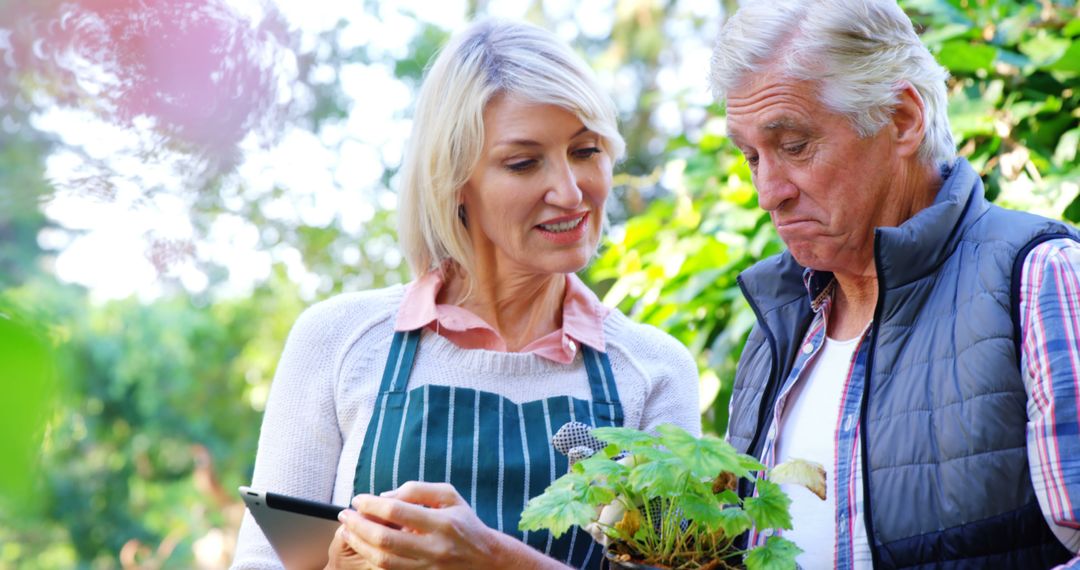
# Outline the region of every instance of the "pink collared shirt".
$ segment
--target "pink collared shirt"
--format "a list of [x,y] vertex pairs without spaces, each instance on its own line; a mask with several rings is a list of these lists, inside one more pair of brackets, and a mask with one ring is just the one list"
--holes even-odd
[[[473,312],[457,306],[436,303],[437,296],[443,285],[443,277],[441,271],[432,271],[407,285],[403,300],[395,324],[395,331],[406,331],[427,327],[462,348],[508,352],[506,343],[492,327]],[[574,274],[568,274],[563,302],[562,327],[532,342],[519,351],[523,353],[534,353],[544,358],[563,364],[572,363],[577,352],[577,343],[583,343],[600,352],[605,351],[603,321],[611,309],[602,304],[595,294]]]

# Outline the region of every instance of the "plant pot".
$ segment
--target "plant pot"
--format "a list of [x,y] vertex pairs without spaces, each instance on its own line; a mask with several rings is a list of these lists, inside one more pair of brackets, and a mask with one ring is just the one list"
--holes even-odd
[[659,567],[639,563],[632,561],[623,561],[618,559],[619,555],[609,550],[605,550],[604,553],[610,568],[616,568],[624,570],[664,570]]
[[[614,552],[606,548],[604,554],[610,568],[624,570],[669,570],[668,566],[654,566],[642,563],[632,560],[620,560],[623,556],[619,553]],[[717,562],[715,568],[744,568],[742,565],[734,566],[727,565]],[[713,567],[712,565],[706,564],[705,568]]]

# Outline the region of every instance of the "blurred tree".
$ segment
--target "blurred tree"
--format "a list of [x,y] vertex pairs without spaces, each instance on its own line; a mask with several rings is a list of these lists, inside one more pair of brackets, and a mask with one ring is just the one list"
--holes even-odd
[[[220,567],[229,556],[240,510],[232,491],[250,478],[261,411],[287,329],[305,304],[336,292],[383,286],[409,278],[394,244],[394,187],[409,104],[377,108],[397,121],[380,127],[356,123],[376,102],[362,98],[370,90],[394,89],[395,99],[407,100],[448,31],[418,15],[370,0],[354,5],[355,14],[314,32],[293,29],[266,3],[260,18],[237,13],[236,4],[217,0],[81,0],[76,2],[0,0],[0,298],[68,357],[56,364],[65,380],[62,411],[53,414],[42,449],[46,471],[34,493],[44,514],[19,518],[0,511],[0,567]],[[735,358],[754,319],[734,283],[739,270],[783,247],[757,202],[744,161],[724,135],[723,110],[704,102],[706,68],[684,68],[707,48],[720,16],[679,0],[614,0],[609,7],[610,31],[582,6],[557,7],[533,0],[522,13],[574,41],[616,93],[631,153],[621,167],[610,240],[585,278],[612,304],[677,336],[699,357],[706,430],[723,433]],[[924,39],[953,74],[951,112],[962,153],[972,159],[1001,203],[1078,220],[1080,14],[1074,2],[911,0],[901,2],[924,30]],[[146,249],[167,282],[176,265],[192,261],[208,276],[205,288],[189,291],[177,284],[155,301],[93,302],[85,290],[56,281],[50,258],[82,230],[60,229],[46,212],[57,191],[81,193],[107,203],[133,186],[147,197],[175,192],[189,205],[193,236],[176,241],[150,233]],[[266,256],[270,274],[239,294],[229,288],[235,266],[203,249],[224,223],[251,229],[250,256]],[[138,142],[114,154],[55,134],[42,119],[58,109],[72,111],[62,119],[124,127]],[[95,58],[120,65],[118,77],[144,88],[100,90],[80,75]],[[397,18],[410,22],[404,48],[380,46],[362,22]],[[288,167],[313,146],[328,156],[326,180],[309,168],[302,180],[287,180]],[[196,51],[187,75],[172,77],[158,64],[172,62],[185,45]],[[49,168],[59,157],[88,167],[86,176],[58,180]],[[368,182],[341,166],[363,158],[382,172]],[[466,15],[487,15],[499,3],[471,0]],[[688,73],[700,78],[693,89],[672,88],[673,77]],[[133,163],[163,170],[158,178],[123,171]],[[283,146],[286,150],[260,163],[251,158]]]

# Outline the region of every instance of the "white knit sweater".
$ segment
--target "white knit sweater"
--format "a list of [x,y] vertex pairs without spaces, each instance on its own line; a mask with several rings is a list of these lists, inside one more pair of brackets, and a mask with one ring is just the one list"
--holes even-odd
[[[301,315],[291,331],[275,375],[263,420],[252,484],[253,488],[346,506],[351,499],[355,469],[391,343],[395,318],[405,290],[400,285],[378,290],[340,295],[312,306]],[[603,322],[606,347],[623,407],[626,427],[651,430],[663,423],[674,423],[695,434],[700,434],[697,369],[691,354],[679,342],[654,327],[635,323],[614,309]],[[570,364],[559,364],[532,354],[463,349],[427,330],[422,337],[408,388],[431,384],[464,387],[495,393],[519,403],[563,395],[588,400],[592,399],[581,354]],[[241,527],[233,568],[281,568],[280,563],[250,514],[246,513]]]

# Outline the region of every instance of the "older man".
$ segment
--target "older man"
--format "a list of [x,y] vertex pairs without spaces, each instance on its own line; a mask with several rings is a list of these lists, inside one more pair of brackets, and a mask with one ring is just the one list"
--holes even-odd
[[[966,161],[956,158],[946,112],[945,71],[935,62],[894,0],[816,0],[747,2],[723,27],[713,58],[712,83],[719,98],[726,102],[728,133],[749,163],[761,207],[768,211],[788,251],[751,267],[739,279],[758,320],[743,351],[735,383],[728,437],[734,445],[770,465],[795,456],[819,461],[829,474],[826,502],[797,487],[791,489],[794,530],[783,532],[805,551],[798,560],[806,568],[953,566],[996,568],[1042,568],[1069,561],[1080,548],[1080,395],[1080,245],[1075,229],[1058,222],[988,204],[978,175]],[[750,533],[755,544],[767,538]]]

